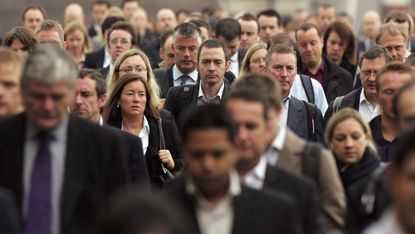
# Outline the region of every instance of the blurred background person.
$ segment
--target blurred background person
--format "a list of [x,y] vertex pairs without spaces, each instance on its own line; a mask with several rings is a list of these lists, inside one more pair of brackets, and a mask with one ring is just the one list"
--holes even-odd
[[253,44],[259,40],[259,34],[258,36],[259,30],[259,26],[256,17],[249,13],[245,13],[237,19],[241,26],[240,47],[244,49],[247,49]]
[[356,110],[349,108],[345,108],[335,113],[326,126],[325,137],[326,145],[331,149],[336,160],[337,166],[346,194],[347,200],[346,233],[360,233],[365,226],[364,219],[360,219],[359,212],[363,209],[360,200],[373,173],[380,165],[380,160],[373,141],[370,128],[367,123]]
[[359,56],[371,47],[374,43],[376,34],[379,29],[381,25],[381,19],[379,13],[375,11],[368,11],[363,15],[363,19],[361,25],[361,32],[359,36],[358,37],[358,52]]
[[30,53],[34,48],[38,42],[36,36],[33,31],[25,27],[21,26],[17,26],[12,29],[6,33],[2,42],[3,47],[4,46],[9,47],[15,50],[25,51]]
[[67,47],[66,49],[71,55],[74,59],[79,68],[83,67],[85,60],[85,56],[91,49],[91,45],[89,41],[87,30],[84,25],[77,21],[74,21],[67,24],[64,29],[64,39],[67,43]]
[[159,68],[167,68],[165,69],[172,67],[174,64],[174,59],[173,42],[173,30],[169,30],[165,32],[160,36],[160,48],[159,55],[162,61],[159,64]]
[[324,3],[319,6],[317,13],[317,25],[322,33],[323,34],[324,34],[330,24],[335,21],[336,17],[336,10],[334,6],[330,4],[326,3]]
[[110,1],[104,0],[94,0],[91,7],[91,17],[92,21],[89,27],[88,28],[88,35],[90,39],[98,39],[102,34],[101,28],[101,24],[104,18],[103,17],[105,13],[105,12],[111,5]]
[[323,47],[323,55],[328,57],[332,62],[338,65],[348,71],[353,78],[356,72],[357,65],[356,64],[356,40],[352,30],[349,26],[339,21],[335,21],[328,26],[323,37],[324,44]]
[[85,22],[85,18],[82,6],[76,3],[71,3],[65,8],[64,15],[64,25],[66,25],[71,22],[73,21],[77,21],[82,24],[86,23]]
[[276,10],[272,9],[269,9],[261,11],[257,14],[257,19],[259,27],[259,37],[262,41],[267,42],[270,40],[272,36],[278,33],[279,33],[279,28],[282,24],[281,20],[281,16]]
[[[183,165],[181,158],[181,143],[178,135],[178,131],[174,122],[164,119],[161,122],[160,115],[160,111],[155,100],[153,99],[154,95],[145,78],[137,74],[132,73],[122,76],[114,85],[113,91],[109,94],[107,102],[104,108],[103,116],[104,122],[109,125],[138,136],[142,139],[143,147],[143,152],[146,158],[149,171],[150,179],[153,185],[159,187],[163,186],[163,181],[161,177],[167,169],[172,173],[178,172],[182,169]],[[162,142],[160,131],[163,131],[164,146]]]
[[408,35],[406,30],[402,26],[398,24],[393,22],[388,22],[390,23],[383,24],[378,31],[376,35],[375,40],[376,44],[380,45],[389,51],[394,61],[404,62],[406,57],[408,57],[410,53],[407,49],[408,43]]
[[120,7],[124,13],[126,20],[128,21],[132,18],[133,14],[140,6],[140,4],[138,0],[123,0]]
[[29,6],[24,9],[22,15],[23,26],[24,26],[34,31],[38,24],[42,22],[46,17],[46,13],[44,9],[40,6],[38,5],[31,5],[33,6]]
[[0,119],[3,117],[16,114],[22,112],[24,108],[23,107],[21,95],[20,78],[24,61],[25,61],[22,55],[16,52],[9,48],[4,47],[0,47]]
[[264,42],[256,42],[250,46],[246,53],[240,69],[240,75],[238,76],[242,76],[250,72],[265,72],[266,67],[265,60],[267,52],[267,44]]

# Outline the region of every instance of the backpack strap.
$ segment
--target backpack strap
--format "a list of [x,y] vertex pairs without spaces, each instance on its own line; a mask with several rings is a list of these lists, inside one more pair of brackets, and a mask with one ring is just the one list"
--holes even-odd
[[309,103],[305,101],[301,101],[304,103],[306,110],[307,114],[307,118],[308,136],[308,140],[313,141],[317,141],[316,130],[316,119],[317,107],[315,104]]
[[318,182],[319,180],[319,170],[320,166],[321,154],[322,147],[317,143],[310,142],[306,142],[304,147],[304,151],[302,161],[302,174],[312,179],[313,181]]
[[315,97],[313,88],[312,84],[311,77],[308,76],[303,74],[300,74],[301,82],[307,97],[308,102],[314,104],[315,102],[314,96]]
[[344,97],[345,96],[339,96],[341,97],[336,97],[333,103],[333,112],[332,112],[333,114],[337,112],[340,108],[342,101]]

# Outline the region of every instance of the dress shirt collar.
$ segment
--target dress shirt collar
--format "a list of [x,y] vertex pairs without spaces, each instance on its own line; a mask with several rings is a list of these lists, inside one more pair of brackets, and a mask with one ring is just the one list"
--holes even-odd
[[141,138],[145,136],[148,136],[150,132],[150,127],[147,119],[144,114],[143,119],[144,117],[143,122],[143,127],[140,132],[139,135],[140,139]]
[[[173,75],[173,80],[175,81],[179,79],[180,79],[181,76],[184,75],[177,67],[175,64],[172,69]],[[198,73],[196,69],[193,70],[193,71],[188,74],[187,74],[193,81],[193,83],[196,83],[198,78]]]
[[98,123],[100,126],[104,126],[103,118],[102,115],[100,115]]
[[111,64],[112,58],[108,50],[107,46],[105,46],[104,49],[105,54],[104,59],[103,65],[102,68],[104,68],[112,64],[112,62]]
[[280,126],[279,129],[278,133],[271,143],[268,149],[265,154],[265,156],[267,160],[270,165],[276,165],[278,160],[279,154],[282,150],[284,145],[287,132],[286,127],[287,126]]
[[260,160],[257,165],[246,174],[242,179],[243,183],[249,187],[259,190],[261,190],[263,187],[264,182],[265,178],[266,169],[267,163],[267,159],[263,156],[261,156]]
[[230,61],[233,62],[238,62],[238,50],[234,55],[230,57]]
[[[229,196],[234,197],[240,195],[241,191],[240,179],[236,171],[232,170],[229,174],[229,186],[228,191],[226,196]],[[186,180],[186,191],[187,193],[196,197],[196,199],[205,199],[203,195],[199,192],[191,177],[189,175]]]
[[[216,96],[220,96],[218,97],[222,100],[224,89],[224,82],[222,82],[222,84],[217,94],[214,98],[212,99],[216,98]],[[204,96],[203,90],[202,89],[202,85],[200,81],[199,84],[198,98],[203,97],[201,98],[205,99]]]

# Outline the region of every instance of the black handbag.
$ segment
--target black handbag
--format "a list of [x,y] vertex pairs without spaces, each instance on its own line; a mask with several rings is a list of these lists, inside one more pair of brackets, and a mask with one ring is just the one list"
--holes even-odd
[[[161,181],[161,182],[166,183],[174,179],[175,177],[164,165],[161,161],[162,174],[159,177]],[[162,118],[158,119],[159,131],[159,149],[166,149],[165,143],[163,130],[162,123]]]

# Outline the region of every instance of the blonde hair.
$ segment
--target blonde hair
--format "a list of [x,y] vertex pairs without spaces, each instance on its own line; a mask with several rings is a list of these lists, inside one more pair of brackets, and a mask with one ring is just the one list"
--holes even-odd
[[257,51],[261,49],[263,49],[267,50],[267,44],[264,42],[257,42],[253,44],[252,44],[247,51],[242,63],[239,76],[241,77],[246,74],[250,72],[250,60],[253,54]]
[[83,34],[84,41],[83,48],[83,53],[87,53],[91,50],[91,46],[88,35],[87,30],[84,25],[80,22],[76,20],[74,21],[72,21],[67,24],[64,29],[64,40],[66,41],[69,34],[70,34],[78,30]]
[[333,137],[334,129],[342,122],[349,119],[353,119],[357,121],[359,123],[367,137],[367,143],[368,141],[367,147],[374,152],[377,152],[376,147],[374,142],[373,141],[371,130],[368,124],[362,117],[360,113],[354,109],[350,108],[347,107],[340,110],[333,115],[329,120],[326,126],[325,132],[324,135],[324,139],[326,144],[329,145]]
[[119,70],[121,65],[127,58],[138,55],[142,58],[145,64],[147,71],[147,77],[145,77],[147,80],[148,85],[151,90],[152,98],[156,103],[160,103],[160,89],[156,81],[148,58],[145,54],[145,53],[138,49],[132,49],[125,51],[120,55],[118,57],[115,62],[113,67],[108,74],[107,83],[108,96],[110,96],[113,91],[115,83],[119,80]]

